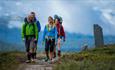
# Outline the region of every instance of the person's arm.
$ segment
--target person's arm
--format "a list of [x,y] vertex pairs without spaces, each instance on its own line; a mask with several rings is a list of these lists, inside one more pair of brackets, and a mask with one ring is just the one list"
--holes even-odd
[[25,24],[22,25],[21,36],[24,41],[24,35],[25,37],[24,31],[25,27],[24,29],[25,25]]
[[35,28],[35,37],[37,41],[38,38],[38,29],[37,24],[34,24]]

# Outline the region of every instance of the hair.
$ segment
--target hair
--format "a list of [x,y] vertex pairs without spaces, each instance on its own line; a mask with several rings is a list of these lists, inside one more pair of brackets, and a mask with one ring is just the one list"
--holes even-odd
[[48,20],[49,18],[53,20],[52,21],[53,26],[55,26],[54,19],[50,16],[49,15]]
[[47,17],[53,20],[53,18],[51,16]]
[[31,14],[35,14],[35,12],[31,12]]

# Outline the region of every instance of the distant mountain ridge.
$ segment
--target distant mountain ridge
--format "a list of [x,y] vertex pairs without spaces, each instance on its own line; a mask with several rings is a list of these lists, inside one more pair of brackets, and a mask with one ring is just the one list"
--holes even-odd
[[[1,18],[0,23],[0,43],[3,44],[8,44],[6,45],[13,44],[11,45],[15,44],[14,45],[16,44],[24,46],[24,44],[21,38],[21,29],[17,28],[8,28],[8,24],[10,20],[8,19],[11,17],[6,17],[8,18],[4,17],[4,18],[0,17]],[[72,33],[66,32],[66,42],[64,43],[62,48],[60,48],[64,51],[77,51],[81,50],[84,45],[86,44],[90,47],[94,47],[94,37],[90,35],[86,35],[78,33]],[[113,36],[107,35],[109,36],[104,36],[104,43],[107,44],[114,44],[115,42],[115,36]],[[42,50],[40,49],[44,50],[44,46],[40,43],[42,43],[42,37],[43,33],[42,30],[39,34],[39,40],[38,44],[39,46],[39,50]],[[18,48],[20,50],[24,49],[21,47],[16,47],[16,49]],[[0,47],[2,47],[1,45]]]

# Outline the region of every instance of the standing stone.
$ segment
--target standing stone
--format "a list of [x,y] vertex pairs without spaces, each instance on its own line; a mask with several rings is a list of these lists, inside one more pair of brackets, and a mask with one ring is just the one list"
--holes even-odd
[[104,45],[103,35],[103,31],[101,27],[102,26],[97,25],[99,24],[94,24],[94,33],[95,45],[97,47],[103,47]]

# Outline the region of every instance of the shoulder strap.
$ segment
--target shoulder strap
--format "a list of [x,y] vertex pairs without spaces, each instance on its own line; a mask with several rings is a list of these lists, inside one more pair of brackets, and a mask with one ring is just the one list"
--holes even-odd
[[34,31],[34,35],[35,33],[35,23],[36,22],[32,23]]

